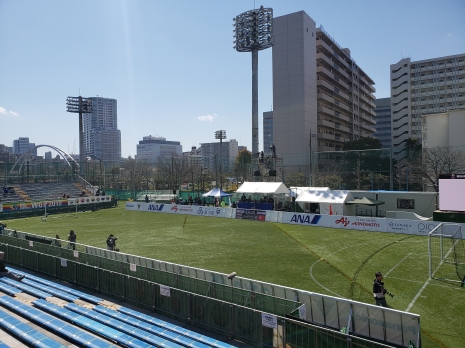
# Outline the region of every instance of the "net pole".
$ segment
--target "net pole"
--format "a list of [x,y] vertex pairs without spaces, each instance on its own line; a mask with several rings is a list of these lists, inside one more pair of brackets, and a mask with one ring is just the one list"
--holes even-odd
[[442,263],[444,261],[443,248],[443,236],[444,238],[443,230],[443,226],[441,223],[440,227],[441,225],[440,238],[440,259]]
[[429,232],[428,237],[428,243],[429,261],[429,277],[430,279],[433,278],[432,269],[432,236],[431,234],[433,233],[435,229],[433,229],[433,231]]

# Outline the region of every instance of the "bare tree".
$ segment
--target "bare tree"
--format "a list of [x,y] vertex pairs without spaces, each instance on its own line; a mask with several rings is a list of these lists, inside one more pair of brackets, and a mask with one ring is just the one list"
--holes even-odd
[[454,149],[449,147],[438,147],[436,148],[429,148],[423,149],[423,153],[422,160],[423,158],[422,175],[426,182],[432,186],[437,193],[439,190],[438,184],[439,174],[451,174],[465,170],[465,156],[463,152],[458,149]]

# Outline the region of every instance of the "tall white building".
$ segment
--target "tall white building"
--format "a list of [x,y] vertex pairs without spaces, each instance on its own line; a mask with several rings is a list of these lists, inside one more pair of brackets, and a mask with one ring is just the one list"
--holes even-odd
[[139,141],[137,148],[136,160],[145,160],[154,163],[159,156],[163,157],[180,156],[182,153],[182,146],[180,142],[174,141],[167,141],[166,138],[160,137],[150,136],[144,136],[142,141]]
[[121,161],[121,132],[117,128],[117,103],[116,99],[103,98],[99,97],[92,97],[92,103],[93,113],[83,114],[84,147],[86,156],[99,159],[105,161]]
[[465,54],[456,55],[411,62],[411,58],[405,58],[390,66],[391,96],[391,102],[392,120],[391,124],[392,132],[392,146],[397,148],[396,155],[403,147],[403,143],[409,138],[422,139],[422,115],[437,113],[443,113],[449,110],[465,107]]
[[342,48],[321,26],[317,29],[315,21],[304,12],[298,12],[274,18],[273,29],[274,33],[273,60],[273,136],[277,155],[282,159],[287,171],[297,171],[302,166],[308,168],[310,161],[310,151],[341,151],[344,142],[375,134],[374,91],[374,82],[357,64],[351,56],[348,48]]

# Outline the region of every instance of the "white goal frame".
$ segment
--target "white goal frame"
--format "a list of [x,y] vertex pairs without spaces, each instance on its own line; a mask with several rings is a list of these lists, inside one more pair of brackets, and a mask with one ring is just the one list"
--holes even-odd
[[[459,277],[447,276],[439,276],[438,273],[439,269],[445,264],[453,264],[457,267],[456,262],[451,262],[450,259],[454,252],[454,247],[462,245],[463,241],[462,240],[461,225],[457,224],[449,224],[441,223],[432,230],[428,235],[429,272],[429,277],[432,279],[448,280],[447,281],[462,283],[464,281],[457,278]],[[440,239],[439,240],[435,242],[436,239]]]

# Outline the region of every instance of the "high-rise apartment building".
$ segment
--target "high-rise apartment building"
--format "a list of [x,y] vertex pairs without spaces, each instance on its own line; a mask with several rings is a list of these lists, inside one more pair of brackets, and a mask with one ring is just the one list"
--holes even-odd
[[149,135],[150,136],[144,136],[142,141],[139,141],[137,148],[136,160],[145,160],[154,163],[159,157],[163,157],[180,156],[182,153],[182,146],[180,142],[176,141],[168,141],[163,137],[157,137]]
[[374,135],[381,143],[383,148],[387,148],[391,147],[391,98],[381,98],[374,101],[376,106],[375,110],[376,116],[376,124],[375,126],[376,132]]
[[403,143],[410,138],[422,139],[422,115],[434,113],[441,113],[451,110],[465,107],[465,54],[456,55],[411,62],[411,58],[405,58],[390,66],[392,126],[392,144],[396,155],[403,147]]
[[117,101],[113,99],[97,97],[92,97],[92,103],[93,113],[83,114],[84,147],[86,156],[105,161],[121,161],[121,134],[117,127]]
[[274,18],[273,75],[273,136],[277,154],[281,157],[288,171],[296,171],[303,166],[307,167],[310,162],[310,151],[341,151],[344,142],[373,135],[375,131],[374,94],[374,82],[357,64],[350,54],[349,49],[341,47],[322,27],[316,28],[316,23],[303,11]]

